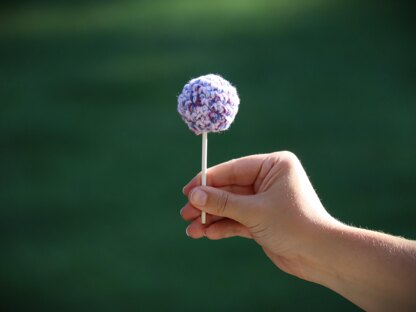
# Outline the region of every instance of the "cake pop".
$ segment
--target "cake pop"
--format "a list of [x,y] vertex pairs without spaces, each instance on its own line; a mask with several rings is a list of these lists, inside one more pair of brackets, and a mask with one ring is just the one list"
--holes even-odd
[[[233,121],[238,111],[240,101],[236,89],[226,80],[219,75],[209,74],[191,80],[185,85],[181,93],[178,97],[178,111],[182,118],[188,126],[191,131],[198,135],[202,134],[202,160],[201,185],[206,186],[207,155],[207,134],[211,132],[219,132],[227,130]],[[206,214],[202,211],[201,218],[202,225],[206,223]]]

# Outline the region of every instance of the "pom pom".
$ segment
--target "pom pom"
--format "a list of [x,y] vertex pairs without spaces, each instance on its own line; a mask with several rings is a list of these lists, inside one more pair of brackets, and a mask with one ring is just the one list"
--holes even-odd
[[229,82],[218,75],[210,74],[190,80],[184,87],[182,92],[178,97],[178,111],[184,121],[193,132],[198,135],[204,132],[220,132],[228,129],[233,121],[238,111],[240,100],[236,90]]

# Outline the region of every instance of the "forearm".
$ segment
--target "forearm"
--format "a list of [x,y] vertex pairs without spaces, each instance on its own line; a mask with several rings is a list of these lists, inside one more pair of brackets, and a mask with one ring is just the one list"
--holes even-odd
[[319,283],[337,292],[365,310],[389,311],[396,310],[402,311],[409,310],[416,310],[416,242],[385,234],[347,226],[341,224],[337,226],[322,232],[321,240],[323,241],[310,263],[309,280]]

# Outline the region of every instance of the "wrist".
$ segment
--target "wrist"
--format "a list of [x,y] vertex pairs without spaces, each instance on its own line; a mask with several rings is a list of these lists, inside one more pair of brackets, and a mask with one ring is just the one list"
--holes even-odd
[[301,278],[328,287],[330,287],[334,280],[340,276],[340,272],[338,272],[337,257],[338,252],[337,251],[341,238],[350,227],[334,219],[330,220],[332,221],[319,226],[314,225],[313,229],[308,242],[308,246],[305,248],[305,252],[300,257],[302,270],[302,274]]

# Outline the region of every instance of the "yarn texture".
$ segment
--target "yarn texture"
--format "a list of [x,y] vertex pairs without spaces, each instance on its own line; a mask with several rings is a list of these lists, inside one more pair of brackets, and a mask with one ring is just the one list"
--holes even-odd
[[178,105],[177,109],[182,118],[191,130],[197,135],[206,132],[220,132],[228,129],[233,121],[238,111],[240,101],[236,89],[225,79],[218,75],[210,74],[190,80],[185,86],[178,98]]

